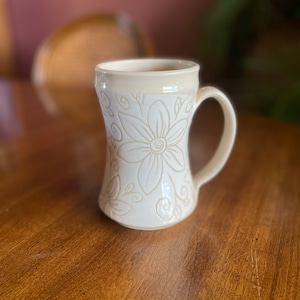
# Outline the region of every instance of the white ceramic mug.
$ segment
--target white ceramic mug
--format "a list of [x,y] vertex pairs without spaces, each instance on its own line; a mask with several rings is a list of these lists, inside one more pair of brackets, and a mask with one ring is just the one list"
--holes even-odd
[[[214,177],[221,169],[227,160],[233,146],[236,130],[236,121],[234,111],[227,97],[215,87],[204,87],[199,89],[199,82],[198,77],[199,65],[193,62],[173,59],[157,59],[137,59],[107,62],[97,65],[95,70],[96,74],[95,85],[105,123],[107,138],[107,152],[105,174],[99,200],[100,209],[110,218],[123,225],[130,228],[145,230],[161,229],[174,225],[188,217],[196,207],[200,186]],[[189,132],[193,116],[200,104],[206,99],[211,97],[215,98],[220,104],[224,114],[224,130],[218,149],[208,164],[193,177],[190,170],[188,147]]]

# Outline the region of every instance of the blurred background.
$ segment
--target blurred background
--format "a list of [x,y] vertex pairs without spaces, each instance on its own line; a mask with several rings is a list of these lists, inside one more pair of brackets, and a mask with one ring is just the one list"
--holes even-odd
[[29,80],[34,56],[40,44],[52,33],[69,22],[88,15],[98,13],[125,13],[144,29],[153,41],[156,56],[178,57],[197,61],[202,65],[201,78],[202,84],[210,84],[218,87],[228,94],[237,109],[249,111],[287,122],[300,123],[300,0],[154,0],[150,1],[132,0],[42,0],[0,0],[0,77]]

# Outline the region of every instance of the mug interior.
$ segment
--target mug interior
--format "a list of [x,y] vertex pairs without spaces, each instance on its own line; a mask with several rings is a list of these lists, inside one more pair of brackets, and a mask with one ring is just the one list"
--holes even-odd
[[163,72],[172,73],[177,71],[190,70],[196,68],[197,70],[200,66],[196,63],[191,61],[175,59],[160,59],[156,58],[154,59],[140,59],[122,60],[106,62],[96,65],[96,71],[102,71],[112,73],[116,73],[114,72],[121,73],[125,72],[128,73],[140,73],[140,74],[144,73],[148,74],[150,73]]

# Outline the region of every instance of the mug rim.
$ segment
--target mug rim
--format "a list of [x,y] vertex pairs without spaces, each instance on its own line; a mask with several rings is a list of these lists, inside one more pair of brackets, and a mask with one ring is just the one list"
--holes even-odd
[[[180,59],[172,58],[139,58],[135,59],[126,59],[107,61],[97,64],[95,68],[96,72],[113,74],[118,75],[136,75],[140,76],[167,75],[171,75],[187,73],[194,72],[194,71],[198,72],[200,68],[199,64],[193,61],[189,60]],[[166,65],[170,66],[172,68],[161,69],[160,68]]]

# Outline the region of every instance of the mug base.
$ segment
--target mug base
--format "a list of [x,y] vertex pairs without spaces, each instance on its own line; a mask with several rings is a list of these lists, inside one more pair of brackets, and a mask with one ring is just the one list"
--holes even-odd
[[166,229],[177,225],[178,224],[182,223],[184,221],[193,213],[194,209],[188,214],[183,218],[179,220],[177,220],[173,222],[166,223],[159,226],[141,226],[124,223],[123,223],[118,220],[116,220],[107,214],[100,208],[101,212],[105,215],[110,219],[123,227],[134,230],[145,231],[156,231]]
[[155,231],[169,228],[174,226],[182,222],[183,220],[180,221],[175,223],[167,224],[162,226],[156,227],[143,227],[133,226],[125,224],[118,222],[116,222],[120,225],[129,229],[143,231]]

